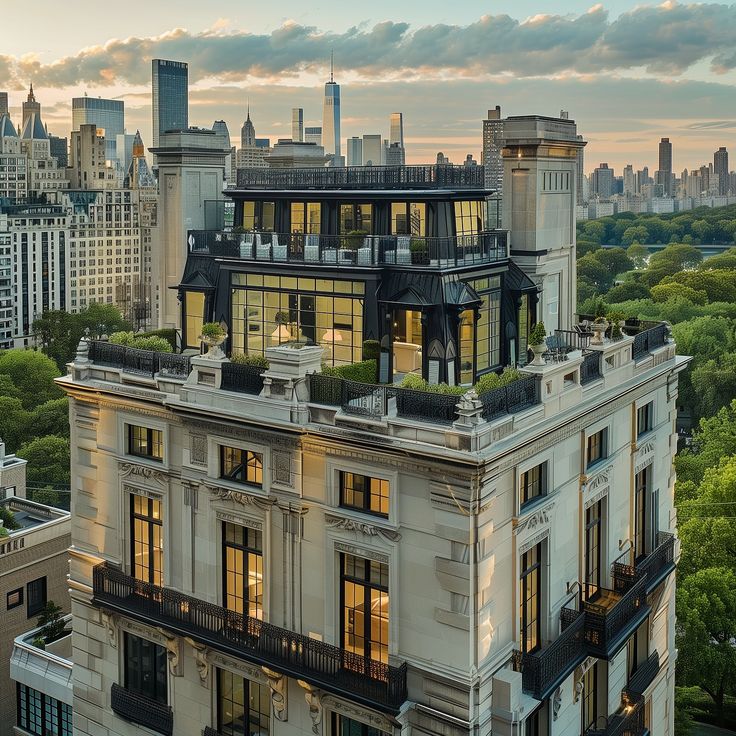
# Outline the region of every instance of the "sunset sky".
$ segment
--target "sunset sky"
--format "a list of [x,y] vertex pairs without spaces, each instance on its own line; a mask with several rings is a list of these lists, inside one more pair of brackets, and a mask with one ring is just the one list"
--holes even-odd
[[50,132],[66,136],[71,126],[70,98],[84,94],[125,99],[128,132],[138,129],[150,144],[150,58],[157,57],[188,61],[190,74],[190,124],[210,127],[215,119],[225,119],[236,142],[248,100],[258,137],[289,137],[291,109],[294,105],[305,108],[305,124],[320,124],[322,84],[328,73],[330,48],[335,50],[336,80],[342,84],[342,137],[379,132],[388,137],[388,118],[391,111],[404,111],[408,161],[431,161],[440,150],[457,163],[469,152],[479,157],[481,120],[488,108],[500,104],[504,115],[536,113],[554,116],[566,108],[587,140],[586,171],[605,160],[619,171],[625,163],[656,168],[657,141],[668,135],[674,144],[674,168],[677,172],[712,160],[713,151],[723,144],[736,153],[736,5],[667,3],[657,5],[615,0],[596,5],[569,0],[555,4],[554,14],[544,12],[545,3],[526,0],[456,0],[373,0],[367,3],[311,1],[268,3],[246,1],[130,0],[117,5],[79,0],[36,2],[32,21],[21,4],[13,4],[3,12],[0,58],[0,89],[10,92],[11,113],[17,125],[28,84],[32,80]]

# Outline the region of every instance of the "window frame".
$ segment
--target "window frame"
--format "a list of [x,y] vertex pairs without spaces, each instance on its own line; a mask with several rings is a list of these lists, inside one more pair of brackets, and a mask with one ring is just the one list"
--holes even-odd
[[[27,618],[31,618],[40,614],[48,601],[47,576],[42,576],[26,583],[26,592]],[[42,601],[40,604],[35,601],[31,593],[31,586],[39,583],[42,590]]]
[[[125,631],[124,635],[122,664],[123,674],[123,686],[127,691],[138,694],[155,702],[168,706],[169,698],[168,665],[166,648],[155,642]],[[145,676],[150,676],[153,687],[145,688],[136,684],[143,683]],[[152,666],[148,672],[144,671],[143,666],[146,656],[152,657],[151,662]],[[131,653],[131,646],[136,639],[138,643],[136,653]],[[151,647],[151,652],[147,655],[144,651],[145,647]],[[130,682],[134,679],[136,683]]]
[[[227,481],[243,486],[248,486],[262,489],[264,486],[264,453],[249,449],[230,445],[218,444],[219,449],[218,456],[218,478]],[[241,453],[241,460],[239,464],[234,464],[234,468],[242,467],[243,478],[237,478],[233,471],[230,475],[225,474],[226,452]],[[254,479],[249,478],[251,468],[254,468]],[[260,473],[260,480],[257,479]]]
[[[586,436],[586,470],[594,467],[599,463],[605,460],[609,457],[609,446],[608,427],[604,427]],[[593,447],[598,447],[598,453],[594,459],[591,458],[591,451]]]
[[[43,736],[47,734],[57,734],[57,736],[73,736],[73,710],[71,706],[36,689],[22,683],[16,682],[16,718],[19,728],[35,736]],[[30,694],[37,706],[33,721],[30,717]]]
[[[126,450],[126,454],[134,457],[141,458],[158,463],[163,463],[164,457],[164,433],[163,429],[144,425],[140,425],[126,422],[126,439],[127,443]],[[144,440],[148,451],[138,451],[134,450],[134,434],[136,430],[145,430],[146,435]],[[160,447],[161,452],[160,456],[154,454],[154,447]],[[158,441],[154,441],[154,432],[158,433],[159,437]]]
[[[130,537],[130,568],[131,576],[146,583],[162,586],[164,579],[164,561],[165,557],[163,520],[164,506],[163,498],[153,498],[146,495],[135,493],[130,493],[129,519]],[[139,543],[147,547],[148,551],[149,562],[147,570],[147,578],[136,578],[136,545]],[[156,527],[159,531],[161,568],[157,570],[155,566],[156,534]],[[146,502],[146,513],[142,514],[135,511],[136,499],[141,499]],[[146,538],[139,540],[136,534],[137,522],[141,522],[142,527],[146,530]],[[160,512],[158,518],[153,514],[153,503],[159,503]],[[158,581],[156,577],[157,571],[159,574]]]
[[581,726],[583,734],[587,733],[589,729],[594,729],[598,718],[598,702],[597,693],[599,681],[597,667],[598,663],[596,661],[583,675],[583,682],[585,686],[588,677],[592,680],[591,687],[584,686],[581,698],[582,702],[581,707]]
[[[249,617],[263,620],[265,581],[263,554],[263,531],[239,523],[221,520],[222,550],[222,593],[223,607]],[[228,550],[234,550],[242,553],[242,591],[235,590],[231,592],[228,580],[231,571],[228,562]],[[255,562],[257,576],[260,561],[260,597],[257,592],[254,601],[249,598],[251,561]],[[242,533],[243,542],[228,541],[227,526],[239,528]],[[238,612],[236,608],[229,608],[229,596],[242,600],[242,610]],[[232,571],[235,578],[238,578],[237,568]],[[255,544],[249,543],[253,534]],[[254,613],[251,613],[251,603],[254,607]],[[236,593],[242,594],[237,597]]]
[[[595,597],[602,586],[604,566],[603,554],[604,550],[603,522],[604,510],[604,498],[599,500],[585,508],[585,553],[584,576],[584,596],[587,601]],[[595,530],[597,534],[597,539],[594,546],[596,553],[595,567],[592,566],[591,553],[591,534]],[[592,572],[596,573],[594,582],[590,580]],[[593,515],[597,510],[597,515]]]
[[[267,685],[250,680],[242,675],[220,667],[216,667],[216,682],[215,705],[218,733],[224,736],[240,736],[236,730],[224,725],[223,714],[223,675],[229,676],[233,682],[237,677],[243,681],[243,734],[248,734],[255,726],[260,733],[265,729],[262,720],[266,718],[265,733],[271,733],[271,697]],[[265,711],[258,709],[259,719],[257,725],[251,722],[251,688],[258,688],[258,696],[259,704],[265,696]],[[230,698],[229,703],[241,705]]]
[[[391,480],[374,476],[352,470],[342,470],[338,471],[338,502],[340,507],[365,513],[382,518],[388,519],[390,513],[391,495]],[[359,477],[368,482],[362,491],[354,488],[350,489],[355,497],[359,492],[363,497],[363,505],[351,504],[346,499],[346,482],[347,476],[351,476],[354,480]],[[385,499],[386,512],[371,508],[373,497],[379,498],[379,507],[384,504],[380,502]],[[374,480],[379,486],[379,494],[374,494],[372,490]],[[381,493],[384,483],[386,487],[386,494]]]
[[[24,588],[22,585],[21,587],[8,591],[6,595],[6,610],[12,610],[23,605],[25,599],[24,596]],[[11,605],[10,602],[10,597],[15,594],[18,594],[18,602]]]
[[[540,542],[521,554],[519,560],[519,628],[519,645],[523,653],[532,653],[538,651],[542,646],[542,560],[544,553],[543,542]],[[532,618],[528,614],[530,610],[528,604],[529,598],[528,581],[536,577],[536,598]],[[535,627],[536,642],[533,647],[528,647],[527,632],[531,624]],[[524,559],[533,552],[536,552],[536,560],[528,562]]]
[[[549,492],[549,460],[545,460],[524,470],[519,472],[519,508],[523,510],[531,504],[545,498]],[[535,481],[525,482],[529,475],[533,473],[539,469],[539,478]],[[539,492],[532,495],[526,495],[527,491],[535,484],[539,486]]]
[[[637,439],[652,431],[654,427],[654,400],[650,400],[649,402],[637,407],[636,421]],[[642,412],[644,412],[644,426],[642,429]]]

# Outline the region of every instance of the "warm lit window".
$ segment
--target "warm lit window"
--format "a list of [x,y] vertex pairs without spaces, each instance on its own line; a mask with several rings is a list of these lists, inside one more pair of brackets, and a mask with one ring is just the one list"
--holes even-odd
[[635,475],[634,538],[634,549],[635,559],[639,560],[651,552],[654,545],[654,539],[657,531],[658,521],[656,517],[658,510],[658,493],[652,490],[652,466],[649,465]]
[[321,203],[317,202],[291,202],[291,232],[301,234],[320,234],[321,228]]
[[546,461],[522,473],[520,479],[520,502],[522,506],[526,503],[536,498],[546,495],[547,489],[548,464]]
[[586,733],[589,730],[595,728],[598,716],[597,709],[597,689],[598,685],[597,668],[597,663],[587,669],[583,676],[582,707],[582,733]]
[[274,231],[275,217],[275,202],[245,201],[243,204],[243,221],[242,225],[244,229],[269,232]]
[[607,447],[607,429],[603,429],[589,436],[587,440],[587,466],[589,467],[599,461],[606,458],[608,454]]
[[395,235],[408,235],[420,237],[424,237],[426,233],[426,206],[424,203],[406,202],[395,202],[391,204],[391,233]]
[[139,580],[156,585],[162,585],[163,555],[163,539],[162,504],[160,500],[138,495],[131,495],[131,566],[133,577]]
[[347,554],[341,554],[342,639],[343,648],[360,656],[388,663],[389,608],[389,566],[379,562]]
[[519,583],[519,594],[520,640],[522,652],[527,653],[533,652],[541,647],[541,591],[540,587],[541,579],[541,542],[521,556],[521,571]]
[[227,670],[217,669],[217,705],[218,733],[224,736],[264,736],[270,733],[270,721],[271,699],[269,687],[248,680]]
[[340,204],[339,217],[339,234],[345,235],[355,231],[361,231],[371,235],[372,231],[372,204],[351,204]]
[[262,533],[257,530],[223,521],[224,587],[225,607],[229,610],[262,620],[263,614],[263,576]]
[[593,504],[586,509],[586,516],[585,539],[586,544],[585,557],[585,596],[588,600],[596,596],[601,584],[602,559],[603,545],[601,536],[602,528],[602,500]]
[[454,207],[456,234],[459,236],[468,235],[475,235],[484,230],[484,225],[486,216],[485,211],[485,201],[460,201],[454,203]]
[[645,433],[650,431],[653,427],[653,412],[654,406],[653,402],[650,402],[637,409],[637,436],[640,436]]
[[185,305],[185,338],[187,347],[199,348],[201,332],[204,318],[204,308],[205,296],[203,292],[187,291],[184,293]]
[[261,486],[263,481],[263,469],[262,454],[250,451],[221,445],[221,468],[220,477],[229,480],[245,484]]
[[340,471],[340,505],[345,507],[354,508],[388,517],[389,512],[389,481],[355,473]]
[[163,458],[163,434],[162,430],[154,429],[136,425],[128,425],[128,454],[136,456],[161,461]]

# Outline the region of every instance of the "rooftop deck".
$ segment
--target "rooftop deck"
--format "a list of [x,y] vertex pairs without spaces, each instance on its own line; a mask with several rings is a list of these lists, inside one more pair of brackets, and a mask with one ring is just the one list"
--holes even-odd
[[244,168],[237,171],[237,187],[243,189],[269,189],[292,190],[315,189],[378,190],[445,189],[466,189],[485,190],[483,166],[470,167],[445,164],[401,166],[324,167],[271,169],[267,168]]
[[259,262],[338,267],[408,266],[438,269],[477,265],[504,261],[508,258],[507,231],[491,230],[472,235],[440,237],[423,237],[396,235],[342,235],[285,233],[242,233],[214,230],[199,231],[191,230],[188,236],[189,253],[193,255],[205,255]]

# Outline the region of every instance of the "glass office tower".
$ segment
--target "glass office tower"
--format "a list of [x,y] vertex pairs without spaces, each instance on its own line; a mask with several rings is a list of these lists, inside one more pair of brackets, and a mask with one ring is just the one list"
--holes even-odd
[[105,142],[105,154],[106,160],[112,161],[117,158],[117,136],[124,133],[124,101],[90,97],[86,96],[72,99],[72,131],[79,131],[81,125],[93,124],[99,129],[104,130]]
[[152,59],[152,100],[153,128],[153,147],[158,148],[160,135],[169,130],[184,130],[188,128],[188,66],[185,62],[157,59]]

